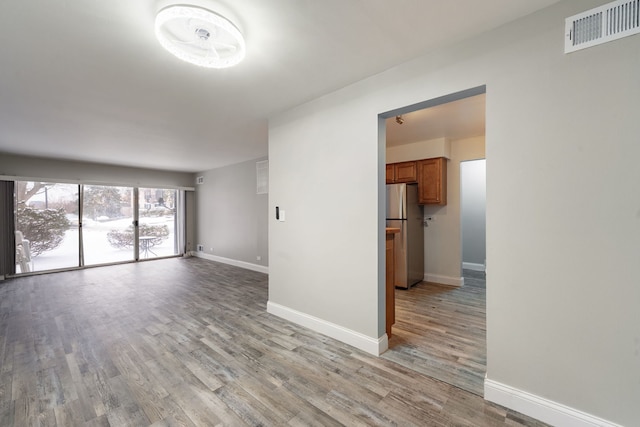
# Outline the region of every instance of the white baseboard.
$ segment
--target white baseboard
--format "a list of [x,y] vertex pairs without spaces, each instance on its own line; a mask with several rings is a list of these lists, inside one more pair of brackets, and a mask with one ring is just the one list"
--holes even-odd
[[281,305],[270,301],[267,302],[267,312],[282,318],[333,338],[373,355],[378,356],[388,349],[388,338],[385,332],[382,337],[377,339],[373,338],[324,320]]
[[485,379],[484,384],[484,397],[485,399],[534,418],[544,422],[555,426],[572,427],[623,427],[619,425],[547,399],[532,394],[489,379]]
[[485,265],[483,264],[464,262],[462,264],[462,268],[474,271],[480,271],[484,272],[485,270]]
[[192,250],[191,255],[196,257],[218,262],[235,266],[262,273],[269,274],[269,270],[268,266],[259,265],[237,260],[222,257],[204,253],[205,252],[193,252]]
[[424,281],[460,287],[464,285],[464,277],[457,277],[447,276],[432,274],[425,273],[424,277]]

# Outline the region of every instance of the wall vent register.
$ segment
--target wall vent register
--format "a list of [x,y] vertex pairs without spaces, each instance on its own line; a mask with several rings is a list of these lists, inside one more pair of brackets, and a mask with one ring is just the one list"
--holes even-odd
[[565,54],[640,33],[640,0],[618,0],[570,17],[565,19]]
[[260,161],[256,162],[256,175],[257,179],[256,186],[257,186],[256,191],[257,194],[268,194],[268,179],[269,173],[268,164],[268,160],[263,160],[265,161]]

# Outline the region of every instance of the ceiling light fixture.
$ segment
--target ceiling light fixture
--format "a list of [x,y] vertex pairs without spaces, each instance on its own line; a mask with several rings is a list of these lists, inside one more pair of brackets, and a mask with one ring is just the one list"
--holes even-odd
[[402,115],[397,115],[395,118],[396,123],[400,125],[402,125],[404,122],[404,117],[403,119]]
[[196,65],[211,68],[226,68],[236,65],[244,59],[246,50],[243,36],[233,23],[221,15],[200,7],[176,5],[162,9],[156,16],[155,27],[155,34],[161,45],[172,54],[185,61]]

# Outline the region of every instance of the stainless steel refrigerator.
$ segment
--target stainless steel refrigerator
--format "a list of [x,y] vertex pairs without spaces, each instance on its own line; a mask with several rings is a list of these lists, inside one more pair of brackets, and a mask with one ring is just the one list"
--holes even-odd
[[386,226],[400,228],[400,233],[395,235],[395,265],[396,287],[408,289],[413,285],[422,281],[424,277],[424,241],[423,208],[418,203],[418,190],[416,184],[387,184],[386,189]]

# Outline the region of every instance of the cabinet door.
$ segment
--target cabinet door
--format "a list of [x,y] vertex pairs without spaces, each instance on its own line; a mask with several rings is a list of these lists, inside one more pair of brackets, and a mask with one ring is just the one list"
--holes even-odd
[[395,183],[412,183],[417,182],[417,165],[415,161],[406,162],[398,163],[394,164],[395,170]]
[[395,183],[395,169],[393,164],[387,164],[386,167],[386,183],[389,184]]
[[441,157],[437,158],[427,159],[418,161],[418,174],[419,204],[429,204],[446,205],[447,201],[447,162],[446,158]]
[[392,330],[392,326],[395,322],[395,265],[394,242],[394,234],[386,233],[386,293],[385,291],[386,298],[386,332],[389,339],[391,336]]

